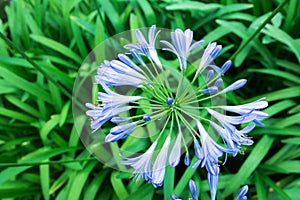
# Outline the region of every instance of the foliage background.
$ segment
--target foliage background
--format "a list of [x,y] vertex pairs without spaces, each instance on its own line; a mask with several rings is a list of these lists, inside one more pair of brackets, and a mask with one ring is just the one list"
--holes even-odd
[[[265,96],[270,104],[266,111],[271,117],[264,121],[265,127],[255,129],[251,134],[255,142],[254,146],[245,150],[245,156],[239,155],[236,159],[229,158],[226,165],[222,167],[219,184],[218,199],[232,199],[232,194],[236,192],[240,185],[249,184],[250,188],[248,195],[249,199],[273,199],[299,199],[300,174],[300,122],[300,38],[300,5],[298,0],[264,0],[239,1],[235,0],[207,1],[174,1],[170,0],[158,1],[140,0],[134,1],[110,0],[1,0],[0,5],[0,31],[5,37],[0,37],[0,191],[0,199],[131,199],[169,199],[169,194],[174,193],[180,196],[186,196],[188,179],[192,177],[200,186],[200,199],[209,199],[206,175],[200,169],[196,172],[182,168],[175,171],[168,169],[165,187],[154,190],[153,186],[143,182],[136,183],[128,179],[130,174],[119,172],[106,167],[91,157],[80,142],[73,123],[71,104],[72,87],[81,63],[90,51],[102,41],[111,36],[126,30],[154,25],[170,29],[181,28],[192,28],[196,40],[205,39],[206,43],[210,41],[217,41],[225,47],[216,63],[220,64],[229,58],[233,59],[234,66],[228,72],[225,80],[229,83],[239,78],[248,78],[248,84],[237,92],[228,96],[228,101],[233,104],[246,102]],[[279,4],[284,4],[271,21],[267,19]],[[268,22],[264,28],[253,34],[264,21]],[[249,43],[237,54],[234,54],[248,39]]]

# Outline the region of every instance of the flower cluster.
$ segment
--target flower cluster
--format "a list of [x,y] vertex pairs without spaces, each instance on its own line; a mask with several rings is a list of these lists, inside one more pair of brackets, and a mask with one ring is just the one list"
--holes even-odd
[[[155,46],[160,31],[156,32],[156,27],[152,26],[148,31],[148,41],[140,30],[136,30],[136,36],[138,43],[123,46],[128,50],[128,54],[119,54],[117,60],[105,61],[99,66],[95,77],[96,83],[100,85],[104,91],[98,93],[99,104],[85,104],[89,109],[86,114],[91,118],[91,128],[95,132],[110,120],[115,125],[106,136],[105,142],[114,142],[132,135],[138,127],[145,127],[153,123],[164,120],[164,124],[155,137],[149,148],[142,154],[136,157],[125,158],[121,163],[134,169],[133,173],[138,181],[140,177],[157,187],[162,186],[164,179],[166,164],[175,167],[180,163],[182,153],[184,155],[184,164],[193,168],[205,167],[208,173],[208,180],[212,199],[215,199],[220,169],[220,157],[230,154],[234,157],[243,150],[243,145],[252,145],[253,141],[247,134],[257,125],[263,125],[260,121],[269,116],[262,109],[269,105],[264,98],[246,104],[230,106],[226,105],[212,105],[212,101],[219,98],[226,93],[239,89],[247,83],[246,79],[240,79],[224,88],[222,78],[233,62],[227,61],[220,68],[212,62],[220,53],[223,47],[215,42],[208,43],[201,56],[198,50],[202,47],[204,41],[193,42],[193,32],[189,29],[184,31],[177,29],[170,34],[171,41],[161,40],[162,50],[170,52],[176,56],[178,61],[178,66],[170,66],[158,56]],[[131,96],[124,94],[119,94],[115,88],[124,86],[135,89],[135,92],[130,92]],[[192,52],[198,55],[199,61],[196,67],[187,61]],[[196,163],[191,163],[190,155],[194,155],[197,159]],[[213,135],[221,137],[223,143],[217,142]],[[177,70],[180,77],[176,79],[173,70]],[[176,80],[174,84],[170,84],[169,80]],[[193,149],[188,147],[192,143]]]

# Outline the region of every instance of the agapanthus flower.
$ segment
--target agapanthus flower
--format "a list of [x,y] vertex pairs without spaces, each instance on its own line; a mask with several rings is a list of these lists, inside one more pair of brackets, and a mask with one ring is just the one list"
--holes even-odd
[[[113,122],[108,125],[113,125],[108,132],[101,133],[106,135],[105,142],[115,142],[130,137],[137,137],[140,133],[137,129],[149,127],[152,123],[159,125],[156,133],[148,133],[151,139],[144,139],[147,143],[151,142],[149,149],[144,150],[139,156],[127,158],[123,156],[121,164],[133,167],[133,173],[138,181],[141,177],[157,188],[163,185],[166,166],[176,167],[182,161],[186,166],[190,166],[194,169],[205,168],[207,172],[207,176],[211,194],[211,199],[215,199],[217,190],[219,173],[221,169],[221,163],[225,164],[228,155],[234,156],[243,151],[243,145],[248,146],[254,143],[248,135],[256,125],[264,125],[260,122],[268,116],[262,109],[266,108],[268,104],[265,98],[252,102],[240,105],[226,105],[224,101],[219,101],[226,93],[234,91],[246,85],[247,79],[241,79],[231,83],[224,83],[223,77],[232,65],[232,61],[226,61],[220,68],[214,62],[222,50],[222,46],[215,42],[210,42],[205,48],[203,40],[193,42],[193,32],[188,29],[184,31],[177,29],[169,35],[169,40],[163,38],[159,43],[155,40],[159,37],[159,31],[156,32],[156,26],[152,26],[148,32],[148,39],[140,30],[136,30],[137,43],[126,44],[127,54],[119,54],[115,60],[105,61],[98,68],[95,81],[104,90],[99,92],[96,104],[85,104],[89,109],[86,114],[91,118],[91,128],[96,134],[99,129],[108,122]],[[177,65],[167,59],[161,59],[166,51],[173,53],[177,58]],[[189,183],[193,199],[198,195],[194,182]],[[198,56],[198,62],[189,62],[190,55]],[[161,54],[155,48],[158,44],[163,45]],[[196,162],[191,163],[191,155],[197,158]],[[121,93],[121,88],[127,88],[126,92]],[[202,53],[196,47],[204,48]]]

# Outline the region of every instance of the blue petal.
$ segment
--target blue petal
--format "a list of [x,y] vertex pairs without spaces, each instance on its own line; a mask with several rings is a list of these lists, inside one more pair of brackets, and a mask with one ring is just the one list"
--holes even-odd
[[172,198],[170,199],[175,200],[179,200],[179,197],[174,194],[173,194],[169,196]]
[[221,75],[223,76],[228,70],[231,66],[232,65],[232,61],[231,60],[227,60],[229,61],[225,62],[221,68]]
[[212,86],[206,89],[202,89],[200,92],[204,94],[212,94],[210,95],[215,94],[218,92],[218,87],[214,86]]
[[180,131],[177,135],[174,145],[170,153],[169,158],[169,162],[170,166],[174,168],[175,167],[179,164],[180,160],[181,152],[181,138],[182,136]]
[[129,135],[129,134],[133,132],[136,126],[137,122],[131,122],[131,123],[120,125],[114,127],[110,130],[110,134],[114,135],[123,134]]
[[136,30],[135,33],[136,33],[136,37],[140,44],[144,44],[148,42],[146,41],[144,36],[140,30]]
[[195,182],[191,179],[190,178],[189,184],[189,188],[191,195],[192,193],[193,200],[198,200],[198,189]]
[[162,186],[164,178],[165,172],[166,163],[168,151],[170,143],[170,134],[166,139],[163,146],[156,159],[153,166],[151,181],[154,186],[154,187],[158,187]]
[[129,57],[123,54],[119,54],[118,56],[121,61],[125,64],[138,71],[142,71]]
[[203,153],[199,143],[195,138],[194,140],[194,148],[195,154],[199,161],[200,159],[200,162],[203,158]]
[[208,174],[208,181],[210,189],[211,199],[211,200],[215,200],[216,196],[217,189],[218,183],[218,175],[216,175],[216,176],[209,173]]
[[215,82],[215,86],[218,87],[222,85],[223,84],[223,80],[221,78],[217,79],[217,81]]
[[127,137],[129,135],[127,135],[123,133],[117,135],[109,134],[107,135],[105,139],[105,141],[106,143],[115,142],[121,139],[123,139]]
[[241,187],[238,192],[235,198],[233,199],[236,200],[242,200],[247,199],[246,195],[248,191],[248,187],[246,184],[245,186]]
[[190,158],[189,154],[187,151],[184,159],[184,162],[186,166],[189,166],[191,161]]
[[193,165],[192,168],[194,171],[197,167],[198,169],[198,167],[201,163],[201,160],[197,160]]
[[130,52],[133,58],[141,64],[142,66],[146,66],[139,53],[138,52],[138,51],[131,49],[130,48]]
[[242,87],[246,84],[247,80],[245,79],[241,79],[237,81],[230,85],[226,88],[223,90],[222,89],[222,93],[230,92],[231,91],[236,90]]
[[214,75],[214,71],[213,70],[209,70],[207,73],[206,81],[209,81]]
[[130,119],[126,117],[127,118],[121,117],[113,117],[110,121],[113,123],[117,124],[128,121]]

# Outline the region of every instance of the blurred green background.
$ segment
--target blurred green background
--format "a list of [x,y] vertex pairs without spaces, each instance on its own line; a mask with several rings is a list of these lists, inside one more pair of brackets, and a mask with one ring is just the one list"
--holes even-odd
[[155,24],[159,27],[173,29],[193,29],[195,40],[216,41],[224,46],[222,53],[216,61],[219,65],[231,58],[235,65],[227,72],[225,81],[229,83],[239,78],[247,78],[248,82],[245,88],[226,96],[231,104],[243,103],[266,96],[270,106],[265,110],[271,117],[264,121],[266,127],[256,128],[251,134],[256,144],[245,149],[245,155],[239,155],[235,158],[229,158],[225,166],[221,167],[217,199],[231,199],[240,185],[248,184],[250,188],[247,198],[261,200],[300,199],[300,147],[300,38],[300,4],[298,0],[260,0],[183,1],[167,0],[161,1],[139,0],[135,1],[115,0],[0,0],[0,143],[0,199],[59,199],[64,200],[89,199],[131,199],[169,199],[169,194],[174,193],[179,196],[188,196],[187,184],[191,177],[199,184],[200,199],[210,199],[205,171],[200,169],[195,172],[190,169],[180,168],[175,170],[175,177],[170,175],[166,176],[172,183],[156,190],[145,182],[129,181],[130,174],[119,172],[104,166],[99,162],[91,157],[82,144],[74,127],[71,102],[73,85],[79,67],[90,51],[104,40],[120,32],[141,27],[148,27]]

